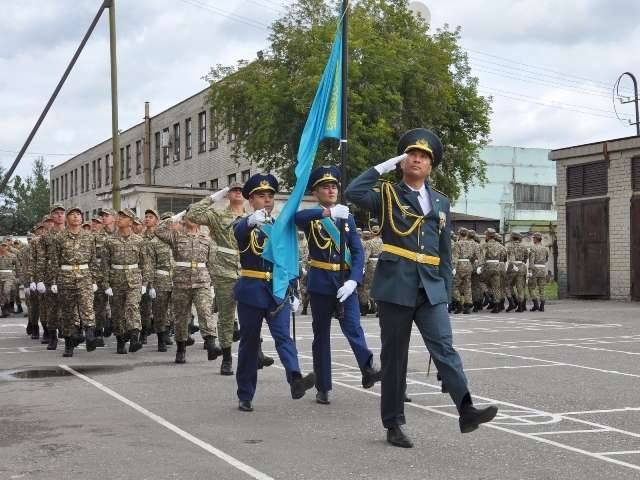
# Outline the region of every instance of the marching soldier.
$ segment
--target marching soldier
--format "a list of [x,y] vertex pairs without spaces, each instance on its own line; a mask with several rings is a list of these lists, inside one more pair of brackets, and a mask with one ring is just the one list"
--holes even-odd
[[9,245],[3,241],[0,244],[0,307],[1,313],[0,317],[5,318],[9,316],[10,312],[10,306],[9,308],[11,291],[16,280],[16,273],[19,269],[18,259],[15,254],[11,253],[9,250]]
[[[386,161],[366,171],[354,180],[345,193],[349,200],[379,218],[384,246],[376,271],[372,294],[378,305],[382,346],[382,389],[381,408],[383,425],[387,430],[387,441],[394,446],[410,448],[414,445],[400,427],[405,423],[404,408],[408,354],[412,325],[414,321],[459,412],[459,425],[462,433],[472,432],[482,423],[492,420],[498,412],[494,405],[478,410],[473,405],[460,357],[453,347],[451,326],[447,309],[452,289],[452,265],[450,235],[451,226],[449,200],[446,196],[433,189],[427,181],[432,169],[441,162],[443,149],[440,139],[433,132],[423,129],[413,129],[404,134],[398,144],[399,156]],[[395,184],[384,182],[376,188],[381,175],[392,172],[399,167],[403,180]]]
[[474,229],[469,229],[467,233],[467,238],[473,242],[474,252],[475,257],[477,260],[476,264],[472,270],[471,279],[471,283],[473,307],[473,312],[477,312],[483,310],[483,303],[484,291],[481,279],[481,275],[477,274],[477,269],[480,258],[480,241]]
[[64,357],[72,357],[74,349],[83,341],[82,329],[86,331],[86,350],[90,352],[96,350],[95,325],[95,319],[93,307],[94,292],[99,288],[95,282],[95,273],[97,269],[95,250],[95,242],[92,234],[84,230],[82,220],[82,210],[78,207],[72,207],[66,211],[66,217],[67,229],[56,236],[50,261],[51,269],[53,273],[51,289],[61,306],[63,323],[62,327],[65,344]]
[[378,225],[372,225],[370,228],[371,238],[364,242],[365,248],[365,271],[362,289],[363,298],[360,299],[361,304],[363,304],[367,313],[377,314],[377,307],[375,302],[371,295],[371,290],[378,260],[382,251],[383,244],[379,235],[380,229]]
[[302,308],[301,313],[303,315],[307,315],[310,299],[307,288],[307,276],[309,267],[308,262],[309,252],[308,243],[303,231],[298,231],[299,258],[300,266],[299,289]]
[[237,220],[234,227],[234,233],[240,253],[240,276],[234,288],[234,294],[237,304],[240,327],[240,339],[236,377],[238,388],[239,410],[246,412],[253,411],[252,401],[255,394],[257,383],[258,356],[262,323],[266,320],[275,343],[275,347],[285,370],[287,380],[290,385],[292,398],[299,399],[315,384],[315,375],[311,373],[303,377],[301,373],[295,344],[290,336],[290,311],[292,307],[295,311],[299,305],[290,306],[289,299],[278,301],[274,296],[272,290],[272,263],[263,258],[262,254],[268,238],[263,226],[271,222],[271,214],[274,204],[274,193],[277,192],[278,182],[272,175],[255,174],[245,184],[242,191],[244,198],[248,200],[255,213]]
[[[148,286],[147,293],[142,296],[140,309],[141,313],[142,328],[141,335],[141,342],[143,345],[147,343],[147,338],[154,330],[152,322],[153,310],[153,299],[150,294],[150,290]],[[156,238],[155,231],[157,225],[159,221],[159,215],[157,211],[153,209],[146,209],[143,222],[145,229],[141,235],[145,243],[145,246],[149,249],[151,241]],[[152,273],[155,271],[152,265]]]
[[453,273],[455,277],[454,284],[454,297],[457,302],[456,314],[462,313],[470,315],[473,304],[471,285],[471,276],[475,263],[477,262],[475,241],[468,239],[468,230],[462,227],[458,231],[459,239],[455,244],[452,252],[454,269],[453,267]]
[[[499,311],[505,310],[505,299],[509,294],[510,288],[508,284],[507,277],[507,267],[506,256],[504,261],[499,262],[500,281],[499,288],[499,294],[498,307]],[[506,248],[504,245],[503,237],[500,233],[496,233],[495,238],[498,243],[506,252]]]
[[[314,337],[312,345],[314,371],[316,376],[316,402],[322,404],[330,404],[329,393],[332,389],[331,372],[330,330],[332,316],[338,318],[342,330],[350,345],[362,374],[362,384],[364,388],[371,388],[380,378],[380,371],[373,366],[373,354],[368,348],[363,329],[360,324],[360,307],[356,289],[363,279],[364,263],[364,249],[356,228],[355,221],[347,206],[337,203],[338,197],[340,173],[336,166],[316,168],[310,175],[308,189],[318,201],[319,207],[298,211],[295,216],[297,226],[303,230],[308,240],[309,253],[307,287],[310,297],[312,312],[312,326]],[[345,262],[348,268],[343,282],[341,272],[340,232],[339,225],[345,221],[346,246],[344,254]]]
[[485,233],[485,243],[481,246],[480,265],[476,270],[478,275],[483,274],[493,306],[491,313],[500,313],[499,303],[501,295],[500,290],[500,279],[501,271],[505,269],[500,267],[500,262],[506,262],[506,251],[502,245],[496,241],[496,231],[492,228],[488,228]]
[[112,332],[112,323],[109,317],[109,298],[105,292],[107,288],[105,284],[104,271],[102,264],[105,254],[105,242],[116,232],[113,230],[114,220],[117,213],[111,209],[103,209],[100,213],[99,217],[93,219],[92,224],[94,231],[94,240],[96,248],[96,262],[99,267],[96,272],[96,282],[98,289],[94,294],[94,310],[96,329],[96,347],[104,347],[104,337],[110,337]]
[[31,244],[30,272],[31,276],[31,280],[30,289],[32,293],[37,299],[39,307],[39,321],[43,331],[41,344],[49,344],[49,337],[47,327],[47,312],[45,300],[46,293],[40,293],[37,288],[38,278],[38,270],[37,266],[39,265],[38,259],[45,254],[43,238],[53,226],[53,222],[49,215],[45,215],[42,219],[36,231],[38,234]]
[[549,256],[548,249],[542,245],[542,234],[537,232],[533,234],[533,245],[531,248],[529,258],[529,292],[533,302],[533,306],[529,311],[539,311],[544,312],[545,304],[545,288],[547,281],[546,266]]
[[104,245],[104,254],[101,262],[106,296],[111,297],[113,327],[117,340],[117,354],[127,354],[126,344],[129,340],[129,352],[136,352],[142,348],[139,335],[142,327],[139,308],[141,297],[146,291],[146,287],[150,278],[149,265],[143,239],[134,233],[132,228],[135,214],[132,210],[126,208],[118,212],[117,233],[107,238]]
[[525,288],[527,276],[527,272],[528,250],[521,242],[522,237],[520,233],[516,232],[512,232],[511,237],[511,242],[507,250],[507,256],[509,262],[507,272],[509,289],[511,290],[512,298],[509,298],[509,305],[511,310],[517,306],[516,312],[522,312],[526,310],[525,299]]
[[212,297],[210,293],[211,280],[214,261],[214,244],[206,235],[199,233],[199,226],[187,218],[183,220],[184,231],[175,230],[171,228],[172,224],[181,220],[186,213],[182,212],[162,222],[156,230],[157,237],[171,247],[175,261],[175,271],[173,282],[172,298],[174,311],[176,318],[176,334],[177,350],[175,362],[181,364],[186,362],[186,349],[192,305],[196,309],[200,331],[205,343],[208,355],[208,360],[215,360],[222,352],[217,340],[217,328],[212,317]]
[[36,285],[33,281],[32,252],[34,243],[39,235],[43,234],[44,228],[40,223],[34,227],[35,235],[29,233],[27,237],[28,245],[21,250],[19,258],[20,270],[19,275],[21,284],[23,285],[28,315],[28,324],[27,333],[34,339],[39,339],[39,304],[36,289]]

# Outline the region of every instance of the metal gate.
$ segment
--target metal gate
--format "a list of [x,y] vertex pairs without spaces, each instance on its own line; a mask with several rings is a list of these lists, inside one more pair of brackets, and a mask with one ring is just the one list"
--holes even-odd
[[640,196],[633,196],[631,200],[631,254],[631,284],[632,290],[631,294],[633,300],[640,300]]
[[568,295],[575,296],[609,297],[610,292],[609,283],[609,216],[608,199],[598,199],[584,201],[570,202],[566,204],[568,269]]

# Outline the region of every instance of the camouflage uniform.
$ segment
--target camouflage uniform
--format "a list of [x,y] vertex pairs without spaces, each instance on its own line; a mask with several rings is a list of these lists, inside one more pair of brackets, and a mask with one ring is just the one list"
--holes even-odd
[[32,292],[30,289],[31,282],[34,281],[32,265],[32,255],[33,243],[38,237],[34,237],[28,245],[20,251],[20,255],[18,259],[20,264],[20,270],[18,275],[20,283],[24,286],[25,299],[28,311],[28,321],[31,326],[33,339],[39,338],[39,329],[38,321],[39,319],[39,304],[37,292]]
[[500,262],[506,262],[506,249],[499,243],[495,239],[495,231],[490,228],[489,233],[490,238],[481,246],[480,260],[481,272],[488,287],[488,290],[494,303],[494,307],[493,312],[498,313],[498,303],[501,299],[500,282]]
[[456,272],[454,282],[453,298],[460,304],[464,304],[465,313],[470,313],[470,309],[473,301],[471,283],[471,274],[478,259],[476,255],[477,250],[475,241],[463,237],[455,243],[452,251],[453,259],[453,264]]
[[361,290],[360,303],[366,306],[368,311],[375,311],[376,307],[371,295],[371,288],[373,281],[378,259],[382,251],[383,244],[382,240],[379,236],[375,236],[363,242],[365,254],[365,270],[362,288]]
[[508,283],[513,295],[517,301],[520,310],[521,305],[524,301],[525,287],[527,275],[528,250],[521,242],[521,238],[519,234],[513,234],[511,243],[507,249],[507,256],[509,262],[507,272]]
[[175,261],[175,271],[172,296],[172,300],[176,319],[176,342],[186,342],[189,333],[188,328],[191,317],[191,309],[193,304],[196,310],[201,334],[204,338],[217,336],[217,329],[211,315],[212,299],[209,290],[211,283],[212,272],[215,261],[213,242],[206,236],[202,234],[191,235],[171,229],[172,220],[163,220],[156,229],[156,236],[171,247]]
[[230,207],[222,210],[215,210],[211,205],[211,201],[208,197],[190,206],[184,218],[199,225],[206,225],[209,230],[209,234],[217,247],[212,265],[212,278],[215,289],[218,308],[218,322],[217,329],[220,336],[220,344],[223,349],[230,348],[233,342],[233,328],[236,311],[236,302],[233,295],[233,288],[238,278],[239,255],[232,225],[240,216],[233,212]]
[[299,282],[300,297],[302,308],[302,314],[306,315],[310,299],[307,289],[307,285],[308,259],[309,255],[308,244],[305,236],[303,234],[298,236],[299,254],[299,260],[300,264],[299,273]]
[[[147,294],[142,295],[140,309],[142,328],[143,336],[145,337],[151,333],[153,329],[152,321],[153,311],[153,302],[147,289]],[[145,232],[141,235],[144,241],[145,247],[147,251],[150,255],[150,243],[152,239],[156,238],[155,234],[151,231],[145,230]],[[153,272],[153,266],[152,268],[152,274]],[[146,340],[142,341],[146,343]]]
[[[21,313],[23,311],[21,302],[20,291],[20,280],[18,274],[18,270],[16,273],[16,278],[11,290],[10,300],[12,309],[14,304],[17,308],[17,313]],[[17,247],[12,244],[9,247],[9,251],[15,255],[20,263],[20,253],[25,248],[21,245]]]
[[[42,240],[44,236],[37,236],[32,242],[30,246],[30,270],[32,281],[37,283],[39,281],[37,267],[39,257],[45,254]],[[37,300],[39,308],[39,319],[43,329],[43,339],[42,343],[46,343],[48,333],[47,332],[47,326],[48,312],[46,306],[46,293],[41,293],[36,291],[32,293]]]
[[94,235],[94,239],[96,252],[96,262],[98,267],[96,274],[96,282],[98,289],[94,294],[93,302],[95,317],[95,323],[98,335],[100,336],[107,325],[108,296],[105,293],[106,286],[105,285],[104,272],[102,268],[102,262],[105,255],[105,243],[113,234],[103,230]]
[[95,273],[98,267],[96,263],[96,252],[93,234],[81,229],[77,234],[67,230],[58,235],[55,240],[52,257],[50,259],[51,268],[54,273],[52,283],[58,287],[58,301],[61,305],[64,337],[69,337],[83,328],[87,329],[95,327],[95,317],[93,307],[93,286],[95,282]]
[[16,255],[7,250],[5,254],[0,256],[0,307],[2,310],[2,316],[5,317],[9,315],[8,305],[10,300],[11,291],[16,281],[16,273],[19,269],[19,264]]
[[117,232],[106,240],[104,247],[104,255],[102,261],[102,267],[105,289],[112,288],[113,296],[111,300],[112,308],[112,318],[114,325],[114,333],[118,336],[122,337],[128,332],[141,330],[141,323],[139,307],[141,298],[141,287],[149,282],[150,272],[146,251],[142,237],[133,233],[127,236]]
[[50,288],[55,278],[56,272],[52,270],[50,263],[54,250],[57,237],[62,234],[65,230],[51,230],[42,236],[38,245],[38,251],[36,257],[36,281],[45,283],[46,291],[41,298],[41,310],[46,311],[46,326],[48,331],[51,332],[62,328],[62,321],[60,305],[56,295],[52,293]]
[[[504,301],[510,294],[511,289],[510,289],[506,271],[507,270],[506,255],[505,259],[500,261],[499,265],[500,279],[500,283],[499,290],[500,294],[498,302],[499,302],[499,309],[502,310],[504,309]],[[506,253],[506,248],[504,245],[504,240],[502,236],[498,233],[496,233],[496,240],[502,247]]]
[[173,284],[172,278],[174,274],[173,259],[171,247],[162,241],[154,233],[152,238],[147,242],[147,249],[150,263],[151,275],[150,288],[156,289],[156,298],[152,301],[153,323],[153,327],[158,336],[163,333],[168,331],[169,327],[169,313]]
[[[529,293],[534,303],[533,311],[538,309],[544,312],[545,294],[545,288],[547,281],[546,266],[549,256],[548,249],[541,244],[535,244],[530,248],[529,261],[529,270],[530,274],[529,283]],[[540,306],[537,308],[540,301]]]
[[472,270],[471,279],[472,299],[474,306],[473,311],[476,312],[482,309],[484,293],[484,287],[481,280],[481,275],[478,274],[476,270],[479,265],[479,261],[481,253],[480,250],[480,241],[474,230],[468,230],[467,238],[473,241],[474,247],[474,254],[477,261]]

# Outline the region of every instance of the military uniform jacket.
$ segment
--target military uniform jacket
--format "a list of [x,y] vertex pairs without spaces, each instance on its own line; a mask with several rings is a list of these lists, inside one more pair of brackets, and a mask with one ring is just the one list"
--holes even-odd
[[[215,260],[213,242],[205,235],[201,234],[191,235],[170,229],[172,221],[168,219],[160,223],[156,230],[157,237],[171,247],[175,261],[175,271],[173,279],[174,288],[210,288],[213,265]],[[180,265],[182,263],[190,266]]]
[[105,289],[110,288],[124,290],[132,288],[140,288],[148,283],[150,278],[150,270],[143,239],[135,233],[125,236],[117,232],[106,239],[104,247],[104,253],[101,266],[103,275]]
[[233,225],[239,217],[229,207],[223,210],[216,210],[211,206],[209,197],[191,205],[188,211],[185,215],[185,218],[194,223],[208,226],[210,237],[215,243],[217,247],[213,269],[214,276],[221,276],[227,278],[238,279],[238,265],[239,259],[238,248],[233,230]]
[[[85,286],[94,284],[97,270],[95,243],[93,234],[82,230],[76,233],[67,230],[56,236],[52,251],[50,263],[53,274],[52,283],[60,287],[68,289],[76,289]],[[79,268],[85,265],[89,268]]]
[[453,262],[457,269],[464,268],[472,268],[478,259],[477,256],[478,250],[475,241],[464,239],[465,240],[460,240],[453,245]]
[[519,241],[512,241],[507,248],[507,259],[510,263],[508,268],[511,272],[513,265],[517,266],[520,271],[524,271],[525,264],[527,263],[529,254],[527,248]]
[[174,266],[173,254],[170,246],[164,242],[154,233],[152,238],[147,241],[147,249],[151,272],[151,276],[150,287],[154,288],[158,291],[171,291],[173,286]]
[[53,254],[54,246],[56,237],[61,234],[64,230],[50,230],[41,237],[38,243],[38,251],[36,256],[35,273],[36,281],[45,283],[46,285],[50,285],[54,284],[56,272],[51,268],[50,261]]
[[19,264],[16,255],[8,251],[5,255],[0,255],[0,281],[15,281],[16,277],[16,273],[19,269]]
[[491,272],[496,271],[500,268],[499,265],[500,262],[506,262],[507,258],[507,253],[506,248],[499,243],[492,237],[481,246],[480,263],[485,270]]
[[[313,260],[336,265],[340,263],[339,245],[335,245],[333,240],[320,221],[323,217],[323,208],[314,208],[300,211],[296,213],[295,219],[296,225],[304,231],[308,242],[309,260]],[[345,228],[346,244],[351,254],[351,267],[345,276],[345,280],[354,280],[358,285],[362,283],[364,271],[364,250],[353,216],[349,215]],[[340,271],[333,271],[317,268],[310,265],[307,276],[307,292],[328,295],[335,295],[337,291],[343,284]]]
[[380,188],[375,188],[380,176],[375,168],[371,168],[360,175],[351,183],[345,192],[346,197],[356,205],[369,211],[380,220],[381,237],[384,244],[398,247],[419,254],[439,258],[439,265],[421,263],[384,251],[380,254],[371,292],[375,300],[413,307],[416,303],[419,290],[424,289],[431,305],[449,302],[452,286],[451,227],[449,199],[426,184],[425,185],[431,201],[431,210],[427,215],[423,214],[416,194],[403,182],[382,184]]
[[546,265],[548,261],[549,256],[548,249],[540,244],[535,244],[530,248],[529,257],[529,266],[533,274],[537,277],[541,277],[546,275]]
[[17,257],[19,268],[17,272],[18,281],[22,284],[26,286],[31,282],[31,244],[28,244],[27,246],[21,249]]

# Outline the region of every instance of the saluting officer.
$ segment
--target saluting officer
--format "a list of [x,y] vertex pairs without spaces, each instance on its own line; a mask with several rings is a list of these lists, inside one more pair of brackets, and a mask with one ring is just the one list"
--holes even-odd
[[[387,431],[387,441],[395,446],[410,448],[414,445],[400,427],[405,423],[404,407],[408,351],[413,321],[418,326],[426,346],[459,412],[459,425],[462,433],[472,432],[482,423],[492,420],[498,411],[496,406],[476,410],[472,403],[460,357],[453,347],[451,326],[447,308],[452,292],[451,222],[449,200],[445,195],[432,188],[426,180],[442,158],[443,148],[440,140],[433,132],[423,129],[413,129],[404,134],[398,144],[398,156],[369,169],[356,178],[346,190],[346,198],[380,219],[381,234],[384,244],[375,275],[372,293],[377,302],[381,329],[382,393],[381,404],[382,422]],[[381,175],[394,171],[399,167],[403,180],[395,184],[384,182],[376,188]]]
[[[360,321],[360,310],[356,287],[362,283],[364,268],[364,249],[353,218],[348,207],[337,203],[339,190],[340,172],[336,166],[318,167],[311,173],[308,188],[320,204],[315,208],[302,210],[296,213],[296,225],[305,232],[308,241],[309,257],[308,266],[307,287],[310,297],[312,313],[312,326],[314,337],[312,345],[314,371],[316,375],[316,401],[321,404],[330,404],[329,392],[332,388],[331,375],[330,331],[332,318],[341,307],[336,302],[342,303],[342,312],[335,317],[339,319],[340,326],[350,345],[362,374],[362,384],[364,388],[371,388],[380,378],[380,371],[373,366],[373,353],[369,350]],[[344,227],[346,239],[345,260],[348,270],[344,284],[341,279],[340,224],[346,222]]]
[[274,297],[272,290],[272,263],[262,257],[268,238],[265,225],[271,223],[271,214],[274,204],[274,194],[278,188],[278,182],[272,175],[255,174],[243,186],[243,197],[248,200],[255,213],[237,220],[234,231],[240,253],[240,276],[234,288],[240,326],[240,338],[236,376],[238,386],[239,410],[248,412],[253,411],[252,402],[256,389],[257,381],[258,355],[262,322],[266,320],[291,388],[291,394],[294,399],[300,399],[315,383],[315,375],[311,373],[303,377],[301,373],[295,344],[290,336],[290,305],[288,299],[279,300]]

